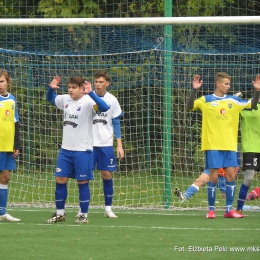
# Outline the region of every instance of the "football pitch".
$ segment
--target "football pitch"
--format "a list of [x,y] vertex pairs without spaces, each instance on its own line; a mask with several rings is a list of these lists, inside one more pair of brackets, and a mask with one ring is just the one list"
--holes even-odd
[[77,208],[66,208],[66,222],[54,224],[45,224],[46,220],[56,211],[50,208],[13,208],[7,209],[10,214],[21,219],[20,223],[0,221],[0,248],[1,260],[59,259],[71,259],[98,260],[104,259],[113,260],[136,259],[140,260],[163,259],[258,259],[260,251],[259,233],[260,229],[259,222],[260,212],[245,212],[245,219],[225,219],[222,211],[216,211],[216,219],[206,219],[206,211],[140,210],[124,210],[114,209],[119,219],[109,219],[104,217],[103,210],[91,208],[88,215],[89,224],[74,224]]

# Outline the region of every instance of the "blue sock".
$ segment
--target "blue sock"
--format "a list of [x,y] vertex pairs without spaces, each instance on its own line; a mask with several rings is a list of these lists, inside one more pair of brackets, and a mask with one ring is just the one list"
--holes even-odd
[[183,195],[188,199],[189,198],[196,194],[199,190],[199,189],[196,185],[192,184],[184,193]]
[[247,187],[243,182],[242,185],[241,185],[238,197],[237,204],[237,210],[241,210],[243,208],[245,200],[246,200],[247,195],[249,188],[250,187]]
[[213,205],[215,205],[216,191],[216,183],[213,183],[209,181],[207,185],[208,201],[209,210],[215,210],[215,206]]
[[103,187],[105,203],[105,206],[112,206],[113,195],[114,191],[113,186],[113,179],[109,179],[111,180],[103,180]]
[[67,186],[66,184],[62,184],[56,183],[55,199],[56,207],[57,210],[64,209],[65,209],[65,205],[67,197]]
[[0,215],[4,215],[6,212],[7,203],[8,197],[8,192],[7,185],[1,184],[0,185]]
[[90,200],[90,191],[88,182],[83,184],[78,184],[79,190],[79,204],[81,209],[81,213],[85,213],[84,214],[88,213],[89,204]]
[[230,182],[226,181],[226,212],[230,212],[228,211],[232,210],[232,207],[235,195],[235,191],[236,185],[235,187],[235,182]]

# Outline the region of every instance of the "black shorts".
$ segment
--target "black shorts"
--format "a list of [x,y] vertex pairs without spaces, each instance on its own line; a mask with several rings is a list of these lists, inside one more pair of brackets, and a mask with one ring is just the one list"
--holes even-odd
[[252,169],[256,171],[260,171],[260,153],[254,153],[251,152],[247,153],[243,153],[243,171],[244,171],[248,169]]

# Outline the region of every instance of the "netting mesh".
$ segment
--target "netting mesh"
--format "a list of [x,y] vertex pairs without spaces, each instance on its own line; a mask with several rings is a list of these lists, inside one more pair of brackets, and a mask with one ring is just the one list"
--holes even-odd
[[[171,163],[170,194],[177,185],[183,190],[188,187],[204,168],[204,157],[200,149],[200,134],[201,114],[187,112],[185,103],[191,88],[192,79],[195,74],[203,75],[204,84],[200,94],[208,94],[214,90],[214,75],[223,70],[231,75],[232,92],[242,91],[245,98],[250,98],[252,93],[251,82],[259,71],[259,25],[172,26],[172,35],[165,35],[163,26],[98,26],[86,27],[82,26],[30,27],[0,27],[0,67],[9,71],[13,80],[10,92],[17,96],[21,123],[22,150],[18,162],[18,168],[11,180],[9,202],[13,204],[53,206],[55,186],[53,174],[62,134],[61,113],[45,101],[46,89],[54,74],[62,77],[62,86],[58,93],[67,93],[65,83],[72,75],[79,75],[91,80],[98,69],[105,69],[111,74],[112,84],[109,89],[118,99],[124,113],[122,124],[122,133],[126,158],[118,164],[118,171],[114,175],[115,190],[114,207],[165,207],[164,195],[165,191],[165,129],[170,129]],[[0,14],[6,18],[27,17],[29,12],[31,17],[119,17],[162,16],[163,8],[162,1],[105,1],[98,1],[83,9],[81,2],[74,6],[55,4],[52,12],[44,5],[46,1],[39,1],[39,6],[27,1],[27,5],[18,1],[12,1],[13,7],[6,0],[5,12],[0,6]],[[210,1],[182,1],[191,6],[186,11],[173,1],[173,13],[186,16],[209,15],[259,15],[259,1],[224,1],[226,6],[212,6]],[[103,206],[103,196],[102,181],[99,173],[95,171],[95,181],[91,183],[91,206]],[[205,186],[193,200],[180,204],[176,198],[171,199],[171,207],[206,207],[206,195]],[[69,194],[68,203],[73,206],[78,204],[76,181],[71,180],[69,184]],[[167,87],[172,89],[171,106],[165,106],[167,99]],[[172,49],[167,49],[165,43],[171,37]],[[165,60],[166,56],[171,58],[171,68],[167,67]],[[164,120],[169,114],[172,118],[170,124]],[[170,72],[173,81],[168,82],[166,77]],[[256,176],[254,186],[258,185],[258,177]]]

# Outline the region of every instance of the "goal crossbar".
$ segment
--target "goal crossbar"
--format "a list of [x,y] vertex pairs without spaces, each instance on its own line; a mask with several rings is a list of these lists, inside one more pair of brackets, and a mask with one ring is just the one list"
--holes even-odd
[[153,17],[131,18],[16,18],[0,19],[0,26],[3,27],[10,26],[14,27],[19,26],[68,26],[109,26],[150,25],[194,25],[235,24],[260,24],[260,16],[230,16],[224,17],[210,16],[205,17]]

